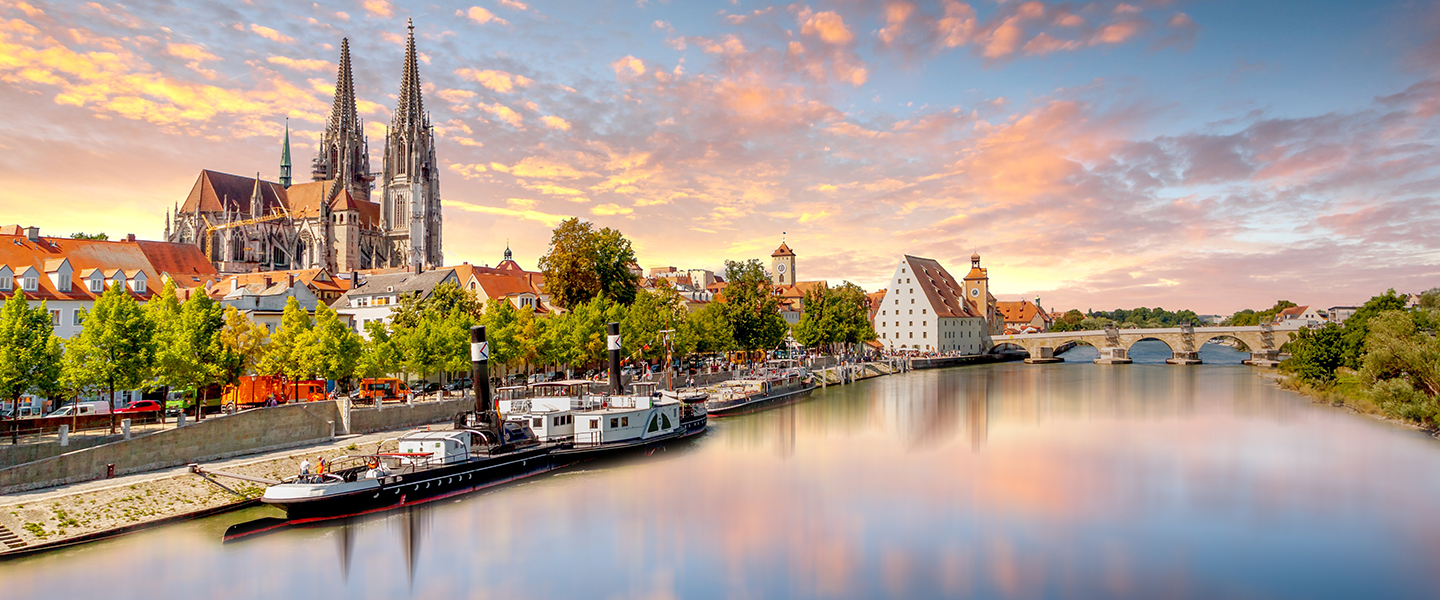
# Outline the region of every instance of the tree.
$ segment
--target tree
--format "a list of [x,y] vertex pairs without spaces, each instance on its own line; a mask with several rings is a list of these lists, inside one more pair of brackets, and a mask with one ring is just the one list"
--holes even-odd
[[1365,343],[1366,351],[1359,374],[1361,381],[1369,385],[1367,394],[1374,403],[1387,413],[1409,420],[1440,424],[1440,402],[1436,401],[1440,393],[1440,338],[1419,329],[1413,316],[1403,311],[1391,310],[1371,316],[1367,322],[1369,332]]
[[[113,406],[116,388],[131,389],[137,388],[150,376],[154,350],[154,325],[122,283],[116,281],[95,302],[91,309],[82,313],[83,325],[82,331],[67,343],[62,377],[67,388],[74,390],[103,389],[107,391]],[[114,428],[114,419],[112,414],[112,432]]]
[[1317,329],[1301,328],[1283,348],[1293,355],[1281,364],[1282,370],[1292,373],[1304,381],[1321,384],[1329,384],[1335,380],[1336,370],[1344,364],[1344,352],[1343,331],[1341,327],[1333,323],[1328,323]]
[[1354,369],[1360,368],[1365,350],[1366,341],[1369,331],[1368,323],[1371,319],[1386,311],[1396,311],[1406,309],[1407,297],[1396,293],[1392,288],[1386,293],[1373,297],[1344,321],[1344,348],[1345,366]]
[[251,321],[235,307],[229,306],[223,310],[223,324],[219,338],[223,349],[221,364],[223,368],[217,382],[223,385],[233,383],[242,375],[256,371],[260,360],[264,357],[269,338],[269,333],[267,327]]
[[390,331],[382,321],[376,320],[363,324],[369,339],[364,341],[356,368],[356,375],[363,378],[374,378],[381,377],[390,372],[401,361],[401,353],[391,338]]
[[[668,282],[661,282],[652,293],[641,293],[629,307],[620,327],[625,356],[648,360],[663,359],[665,355],[664,336],[661,332],[667,330],[678,333],[687,316],[684,300]],[[672,334],[672,339],[681,338],[674,350],[678,355],[688,354],[688,335],[676,336]]]
[[731,326],[736,345],[743,350],[758,350],[778,346],[784,339],[789,326],[779,314],[778,301],[768,275],[758,258],[744,262],[726,261],[726,277],[727,285],[723,293],[723,301],[726,305],[726,314]]
[[54,335],[52,323],[46,302],[32,308],[22,292],[18,292],[5,301],[0,311],[0,397],[18,408],[17,402],[22,395],[33,394],[49,398],[56,398],[61,391],[60,378],[63,353],[60,339]]
[[558,225],[553,232],[548,253],[540,259],[539,265],[546,278],[546,285],[553,302],[563,307],[572,308],[595,297],[602,297],[627,305],[635,300],[639,280],[629,269],[636,259],[630,242],[618,231],[607,228],[596,231],[591,223],[572,217]]
[[361,352],[362,340],[351,328],[341,321],[336,311],[321,302],[316,308],[314,325],[307,335],[308,339],[301,345],[302,360],[306,365],[305,370],[327,380],[341,382],[354,376]]
[[176,302],[174,281],[167,279],[162,293],[147,304],[146,311],[155,327],[156,350],[153,372],[154,384],[169,389],[173,388],[193,392],[198,407],[203,402],[202,391],[212,385],[224,383],[228,379],[231,361],[224,341],[225,315],[220,306],[203,293],[195,293],[183,305]]
[[104,241],[109,239],[107,234],[103,233],[90,234],[86,234],[82,232],[77,232],[70,235],[70,239],[85,240],[91,240]]
[[689,315],[685,326],[693,342],[694,353],[713,353],[729,351],[735,347],[733,331],[725,313],[725,304],[712,302]]
[[305,309],[301,308],[297,299],[291,295],[287,300],[282,316],[281,326],[275,331],[257,368],[258,372],[263,375],[282,376],[292,381],[303,379],[313,374],[305,360],[309,351],[308,345],[311,340],[309,334],[313,327],[313,322],[310,315]]
[[835,288],[818,286],[806,292],[804,303],[804,313],[793,332],[796,340],[805,346],[815,348],[840,344],[851,346],[875,339],[875,333],[869,318],[869,307],[866,295],[863,289],[847,281]]
[[1279,300],[1272,308],[1257,312],[1252,309],[1246,309],[1235,313],[1220,324],[1223,326],[1254,326],[1272,321],[1275,316],[1285,309],[1297,306],[1294,302],[1286,300]]

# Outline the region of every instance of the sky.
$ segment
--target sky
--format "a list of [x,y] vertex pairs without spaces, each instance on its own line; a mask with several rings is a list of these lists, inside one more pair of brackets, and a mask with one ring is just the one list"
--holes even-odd
[[724,260],[767,259],[782,239],[796,251],[798,277],[882,287],[903,253],[936,259],[961,276],[977,251],[1000,300],[1035,299],[1052,310],[1149,306],[1222,314],[1287,300],[1324,307],[1360,303],[1387,288],[1413,293],[1440,285],[1440,148],[1440,6],[1433,2],[1005,1],[818,0],[788,4],[643,0],[406,2],[383,0],[85,3],[0,1],[0,222],[39,226],[48,236],[83,231],[161,239],[166,211],[183,201],[202,169],[277,179],[282,135],[289,120],[298,181],[306,174],[331,104],[341,38],[350,38],[359,106],[376,170],[401,77],[407,18],[414,19],[425,105],[437,131],[446,263],[496,264],[507,244],[527,268],[545,253],[553,225],[573,215],[620,231],[633,241],[641,266],[722,269]]

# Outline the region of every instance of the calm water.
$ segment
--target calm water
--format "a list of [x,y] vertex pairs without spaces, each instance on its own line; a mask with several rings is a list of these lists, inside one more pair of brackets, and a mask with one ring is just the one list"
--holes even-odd
[[1203,368],[1159,365],[1169,354],[1163,346],[1134,350],[1135,365],[1102,367],[1089,363],[1093,349],[1077,348],[1062,366],[1008,364],[913,373],[820,392],[803,404],[714,423],[710,432],[691,446],[640,459],[551,476],[415,511],[345,525],[289,530],[223,546],[218,539],[229,524],[272,514],[256,509],[0,566],[0,597],[7,598],[666,598],[908,597],[1085,598],[1392,598],[1440,596],[1440,443],[1425,435],[1318,405],[1267,384],[1226,347],[1206,346]]

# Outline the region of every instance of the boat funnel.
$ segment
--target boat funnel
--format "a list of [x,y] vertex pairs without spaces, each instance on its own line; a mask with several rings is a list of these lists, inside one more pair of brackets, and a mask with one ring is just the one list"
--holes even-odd
[[610,391],[612,395],[619,395],[623,393],[623,385],[621,379],[620,363],[621,345],[621,339],[618,322],[609,322],[607,326],[607,345],[609,357]]
[[471,337],[472,385],[476,400],[475,410],[477,415],[484,415],[494,410],[492,403],[488,374],[488,361],[490,354],[484,326],[473,326],[470,331]]

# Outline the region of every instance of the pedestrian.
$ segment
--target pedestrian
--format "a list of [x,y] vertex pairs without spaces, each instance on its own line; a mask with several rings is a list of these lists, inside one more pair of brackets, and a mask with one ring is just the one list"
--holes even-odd
[[310,472],[311,465],[308,458],[302,460],[300,467],[302,477],[303,476],[309,476]]

